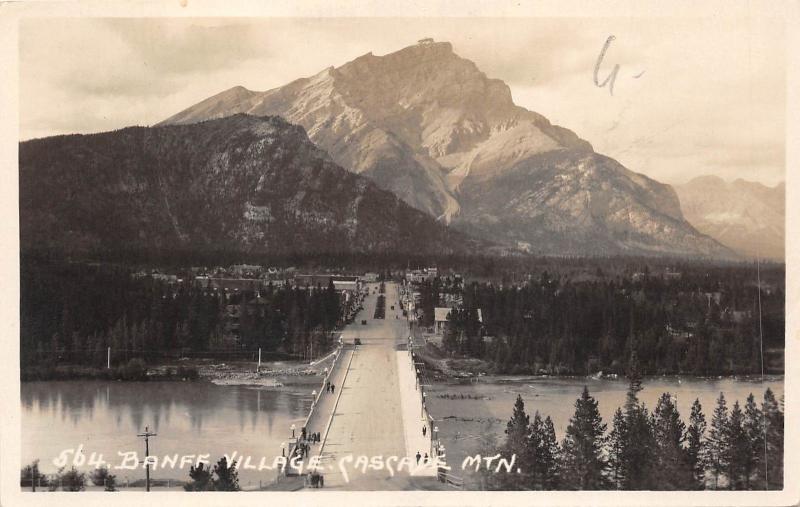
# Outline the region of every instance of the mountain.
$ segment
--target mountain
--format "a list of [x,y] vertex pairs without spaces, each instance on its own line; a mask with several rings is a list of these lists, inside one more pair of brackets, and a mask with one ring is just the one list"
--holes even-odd
[[749,257],[759,256],[782,261],[785,257],[785,183],[781,183],[772,188],[762,184],[738,179],[732,182],[727,182],[717,176],[700,176],[685,184],[675,186],[686,217],[697,229]]
[[450,43],[425,41],[384,56],[366,54],[350,62],[269,91],[257,92],[238,87],[222,92],[165,120],[162,124],[186,124],[238,113],[279,115],[306,128],[312,141],[328,152],[339,165],[369,178],[416,208],[470,233],[479,233],[504,245],[545,254],[672,254],[696,256],[729,256],[731,251],[693,228],[683,217],[673,189],[627,169],[607,157],[596,154],[589,143],[567,129],[552,124],[541,115],[513,104],[509,87],[500,80],[488,78],[474,63],[455,54]]
[[134,127],[100,134],[59,136],[29,141],[19,144],[21,248],[76,253],[116,252],[127,249],[147,252],[192,251],[228,251],[276,253],[389,252],[448,252],[468,250],[470,242],[363,177],[342,169],[310,141],[304,129],[278,117],[233,116],[184,126]]

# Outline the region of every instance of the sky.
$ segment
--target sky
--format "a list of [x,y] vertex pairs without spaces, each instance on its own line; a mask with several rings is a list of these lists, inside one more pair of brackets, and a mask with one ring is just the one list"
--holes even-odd
[[[457,55],[473,61],[488,77],[501,79],[509,85],[515,103],[544,115],[553,123],[570,129],[591,143],[597,152],[616,158],[628,168],[666,183],[679,184],[701,175],[715,174],[729,181],[739,178],[773,185],[785,179],[786,72],[785,31],[782,20],[766,18],[627,18],[262,18],[27,18],[20,23],[20,136],[22,140],[59,134],[101,132],[133,125],[151,125],[214,94],[237,85],[260,92],[350,61],[370,51],[378,56],[401,49],[425,37],[451,42]],[[608,36],[613,36],[598,70],[599,83],[619,64],[613,91],[594,83],[594,70]]]

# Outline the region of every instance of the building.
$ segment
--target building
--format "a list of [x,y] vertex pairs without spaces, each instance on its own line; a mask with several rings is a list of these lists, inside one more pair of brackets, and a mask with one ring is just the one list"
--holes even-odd
[[363,280],[366,282],[377,282],[379,277],[380,276],[376,273],[372,272],[369,272],[364,274]]
[[[448,316],[449,316],[453,308],[445,307],[436,307],[434,311],[434,330],[435,334],[440,335],[444,334],[448,320]],[[480,308],[477,311],[478,322],[482,323],[482,312]]]
[[[205,285],[200,286],[212,289],[235,291],[252,291],[254,292],[260,290],[264,285],[262,280],[253,278],[234,278],[208,277]],[[200,284],[204,283],[202,279],[198,280],[199,276],[195,278],[195,283]]]
[[451,308],[445,307],[436,307],[435,310],[434,326],[434,330],[435,334],[440,335],[444,334],[445,326],[446,326],[448,317],[451,311]]
[[245,276],[250,277],[258,276],[262,270],[262,266],[256,265],[241,264],[231,266],[231,273],[239,277]]
[[330,282],[333,281],[335,287],[337,283],[348,282],[354,283],[358,287],[359,277],[357,276],[326,274],[299,274],[294,277],[295,286],[299,287],[310,288],[322,287],[320,288],[327,288]]
[[355,293],[358,289],[358,281],[340,280],[333,280],[335,290],[343,292],[348,292]]

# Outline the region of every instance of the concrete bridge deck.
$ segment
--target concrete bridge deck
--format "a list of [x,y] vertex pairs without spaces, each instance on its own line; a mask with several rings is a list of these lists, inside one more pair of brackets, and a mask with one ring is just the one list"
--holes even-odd
[[[356,321],[344,329],[342,337],[345,344],[330,374],[332,382],[337,386],[335,394],[323,393],[316,403],[308,424],[308,432],[321,432],[322,442],[311,447],[310,456],[319,460],[319,469],[325,478],[325,489],[367,490],[415,489],[420,481],[435,481],[436,472],[431,458],[429,466],[416,466],[416,454],[431,453],[431,432],[429,427],[423,436],[422,398],[416,383],[412,362],[406,347],[409,334],[407,321],[402,315],[397,284],[386,283],[386,319],[372,319],[378,297],[377,284],[368,284],[370,292]],[[392,471],[385,467],[381,469],[355,467],[360,456],[387,462],[393,462]],[[397,471],[401,458],[408,458],[413,467]],[[350,347],[356,338],[360,339],[361,345]],[[361,325],[362,318],[368,322]]]

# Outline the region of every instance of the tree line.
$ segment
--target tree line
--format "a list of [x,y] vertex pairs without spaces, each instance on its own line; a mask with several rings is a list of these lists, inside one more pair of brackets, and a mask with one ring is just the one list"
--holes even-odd
[[784,426],[783,398],[779,403],[769,388],[765,390],[760,409],[751,393],[742,408],[737,400],[730,409],[722,392],[708,424],[699,400],[694,401],[688,423],[684,423],[670,393],[663,393],[652,413],[636,396],[641,389],[641,378],[635,375],[631,381],[625,404],[616,410],[610,432],[598,412],[598,404],[586,387],[575,403],[575,410],[562,441],[557,441],[552,420],[536,411],[532,419],[526,412],[522,396],[517,397],[511,418],[507,424],[505,441],[499,450],[506,458],[516,454],[516,466],[521,473],[483,473],[483,488],[501,490],[697,490],[708,489],[757,490],[778,490],[783,488]]
[[506,373],[554,373],[585,374],[599,371],[623,373],[627,366],[624,359],[636,351],[646,374],[679,373],[706,375],[753,373],[761,371],[762,334],[767,370],[782,372],[782,353],[784,346],[784,288],[781,282],[758,288],[749,269],[729,267],[684,272],[678,281],[647,274],[636,280],[621,276],[563,277],[545,271],[521,285],[505,285],[487,282],[462,284],[447,280],[426,281],[419,286],[423,325],[432,325],[434,307],[443,305],[447,293],[462,301],[451,312],[442,343],[449,354],[481,358],[492,362],[498,371]]
[[[267,286],[261,291],[224,292],[200,287],[190,283],[174,285],[147,277],[137,278],[125,267],[58,262],[27,262],[23,260],[21,267],[21,366],[32,365],[45,361],[92,365],[105,364],[107,346],[113,350],[112,362],[124,362],[133,357],[155,360],[161,352],[199,352],[233,348],[251,350],[260,347],[266,352],[301,354],[312,348],[320,353],[330,346],[330,333],[340,325],[343,315],[340,296],[332,284],[311,291],[289,286]],[[225,341],[226,336],[235,336],[235,342]]]

